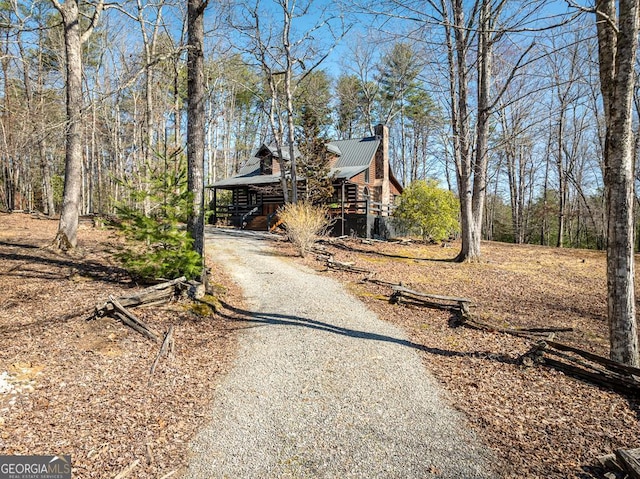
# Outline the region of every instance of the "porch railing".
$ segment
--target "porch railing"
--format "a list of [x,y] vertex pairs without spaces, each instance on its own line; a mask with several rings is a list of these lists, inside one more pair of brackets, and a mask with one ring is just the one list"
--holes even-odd
[[[374,202],[366,200],[362,200],[360,201],[351,201],[344,204],[344,209],[345,214],[366,214],[378,216],[391,216],[396,208],[396,206],[392,204],[385,204],[378,202]],[[343,206],[338,203],[332,203],[330,206],[331,215],[338,215],[342,214]]]
[[259,211],[263,204],[250,204],[248,205],[216,205],[215,209],[212,212],[215,219],[217,221],[231,220],[232,218],[241,219],[244,221],[250,216]]

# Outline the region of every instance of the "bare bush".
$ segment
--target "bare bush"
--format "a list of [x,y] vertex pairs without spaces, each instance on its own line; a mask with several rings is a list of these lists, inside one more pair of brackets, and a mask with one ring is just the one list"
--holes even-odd
[[280,208],[278,214],[285,227],[289,239],[299,251],[303,258],[320,236],[326,235],[332,222],[327,213],[326,207],[317,206],[305,201],[300,202],[287,204]]

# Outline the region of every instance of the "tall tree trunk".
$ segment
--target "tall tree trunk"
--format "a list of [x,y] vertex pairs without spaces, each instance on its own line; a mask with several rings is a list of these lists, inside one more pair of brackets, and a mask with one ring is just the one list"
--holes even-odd
[[43,188],[43,202],[45,209],[45,214],[51,217],[55,215],[55,206],[53,189],[51,179],[51,171],[50,158],[47,153],[46,142],[44,138],[41,138],[39,142],[39,153],[41,165]]
[[282,37],[285,56],[285,63],[286,67],[285,74],[285,92],[286,98],[287,120],[288,145],[290,166],[291,184],[291,203],[297,203],[298,197],[297,172],[294,141],[295,141],[293,101],[293,89],[292,85],[293,65],[290,37],[290,33],[292,18],[292,11],[294,7],[289,8],[289,2],[285,0],[283,4],[284,22]]
[[445,15],[444,22],[448,56],[449,78],[449,87],[451,99],[451,120],[453,132],[453,153],[461,212],[461,250],[456,259],[463,262],[467,257],[476,255],[480,252],[474,250],[472,211],[471,204],[471,161],[468,143],[468,130],[466,60],[467,53],[464,15],[462,5],[462,0],[451,0],[454,17],[452,23],[447,16],[448,8],[444,0],[442,0],[442,10]]
[[476,151],[476,158],[473,167],[473,184],[472,211],[475,234],[473,240],[477,242],[475,246],[478,252],[477,256],[466,257],[466,261],[478,261],[480,254],[480,243],[486,191],[488,159],[489,150],[488,143],[489,138],[490,94],[492,49],[490,37],[491,33],[490,28],[491,4],[490,0],[483,0],[480,12],[478,39],[478,56],[477,69],[478,77],[477,100]]
[[[188,176],[188,188],[193,195],[192,206],[188,220],[188,229],[194,240],[194,250],[204,259],[204,158],[205,142],[204,53],[203,49],[204,37],[204,11],[209,0],[188,0],[188,49],[187,72],[188,79],[187,146]],[[203,278],[205,273],[203,268]]]
[[85,32],[81,34],[78,4],[77,0],[66,0],[63,5],[57,0],[51,0],[54,6],[59,12],[62,18],[64,29],[66,72],[66,112],[67,116],[66,135],[65,176],[63,202],[58,231],[53,244],[57,249],[66,250],[76,247],[80,204],[82,192],[82,170],[83,166],[82,149],[82,43],[88,39],[91,34],[103,8],[103,0],[97,4],[89,27]]
[[596,15],[598,38],[601,88],[604,104],[607,131],[604,156],[605,160],[605,187],[608,228],[607,264],[608,312],[610,335],[610,355],[613,360],[637,367],[640,363],[634,287],[634,248],[633,209],[634,188],[632,114],[632,103],[635,74],[634,70],[638,41],[638,18],[640,7],[640,0],[619,0],[619,16],[616,15],[615,0],[597,0],[596,5]]
[[79,19],[78,2],[68,0],[61,6],[57,6],[62,16],[64,27],[64,32],[66,63],[66,112],[67,116],[66,133],[65,176],[63,201],[58,231],[54,241],[54,246],[62,250],[67,250],[77,245],[77,234],[82,188],[82,125],[81,121],[82,109],[82,46]]

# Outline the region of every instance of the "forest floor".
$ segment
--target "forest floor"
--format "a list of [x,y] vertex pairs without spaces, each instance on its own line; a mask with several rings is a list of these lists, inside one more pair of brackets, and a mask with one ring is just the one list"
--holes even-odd
[[[216,384],[233,363],[237,324],[184,302],[135,310],[139,317],[160,332],[175,326],[176,357],[162,360],[153,376],[149,372],[160,346],[110,318],[87,321],[96,304],[131,291],[134,285],[112,256],[121,240],[112,231],[83,226],[79,233],[81,250],[72,256],[56,254],[47,248],[54,236],[58,222],[22,214],[0,214],[0,454],[72,454],[75,478],[111,478],[135,463],[129,478],[176,478],[187,461],[188,442],[204,422]],[[541,366],[524,367],[516,360],[532,346],[531,341],[503,334],[450,326],[451,312],[388,303],[389,288],[361,281],[364,275],[330,271],[312,255],[300,260],[287,243],[276,243],[284,255],[343,281],[349,290],[383,318],[407,330],[413,342],[425,346],[421,352],[425,365],[447,390],[453,405],[468,416],[470,425],[494,452],[504,477],[532,478],[601,477],[596,458],[619,448],[640,448],[640,399],[603,389]],[[476,304],[472,311],[476,319],[502,327],[572,327],[575,331],[557,334],[556,339],[606,356],[607,349],[606,292],[604,253],[484,242],[481,264],[457,264],[449,261],[458,249],[420,244],[364,243],[356,239],[324,246],[338,261],[349,261],[375,272],[375,278],[429,293],[468,297]],[[220,269],[213,264],[216,285],[225,302],[240,307],[242,296]]]
[[[163,332],[174,325],[175,356],[160,360],[153,376],[149,372],[161,346],[108,317],[87,321],[98,303],[129,293],[136,287],[114,259],[113,253],[122,240],[113,231],[80,225],[79,250],[71,256],[58,254],[48,249],[57,231],[57,221],[16,213],[0,214],[0,455],[72,454],[73,478],[112,478],[130,466],[135,466],[127,477],[144,478],[178,477],[180,469],[190,460],[187,454],[190,439],[208,417],[207,410],[217,383],[233,361],[235,350],[235,324],[218,316],[208,307],[194,307],[190,301],[179,301],[160,306],[131,310],[156,331]],[[218,292],[229,303],[239,305],[241,298],[234,286],[226,282],[223,272],[215,270]]]
[[556,333],[554,339],[608,357],[608,328],[606,316],[605,256],[603,252],[487,242],[482,244],[483,261],[476,264],[461,264],[450,261],[457,255],[459,244],[446,249],[439,245],[384,243],[348,239],[324,244],[324,252],[335,259],[371,271],[372,275],[328,270],[323,258],[314,254],[299,260],[320,272],[342,280],[354,295],[363,301],[382,318],[397,324],[408,332],[413,342],[424,347],[421,353],[425,365],[447,389],[454,406],[465,414],[478,434],[495,453],[504,478],[581,478],[604,477],[597,458],[621,448],[640,448],[640,398],[603,389],[543,366],[524,367],[517,359],[531,348],[535,341],[504,334],[453,326],[452,313],[423,307],[389,304],[390,288],[362,280],[368,276],[426,293],[468,298],[473,301],[472,315],[475,319],[499,328],[574,328],[571,332]]

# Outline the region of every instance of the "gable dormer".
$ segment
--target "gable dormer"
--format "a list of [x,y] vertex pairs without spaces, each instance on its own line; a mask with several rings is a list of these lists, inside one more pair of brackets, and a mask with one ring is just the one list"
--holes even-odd
[[260,173],[264,175],[269,175],[273,174],[273,155],[269,155],[262,158],[261,157],[260,166]]
[[274,157],[272,152],[270,148],[263,144],[257,151],[254,156],[260,160],[260,167],[259,171],[261,175],[270,175],[274,173],[273,169],[274,165]]

